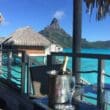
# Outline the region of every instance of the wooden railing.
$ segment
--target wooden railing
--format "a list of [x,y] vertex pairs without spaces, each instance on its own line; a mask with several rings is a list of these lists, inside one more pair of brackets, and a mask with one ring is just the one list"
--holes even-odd
[[[104,76],[106,77],[110,77],[110,75],[105,73],[103,73],[104,67],[104,60],[110,60],[110,55],[98,54],[94,54],[80,53],[76,54],[68,53],[51,53],[51,55],[48,55],[47,58],[47,67],[51,69],[52,67],[53,61],[55,61],[55,57],[58,56],[68,56],[74,58],[78,58],[97,59],[98,62],[97,67],[98,67],[97,70],[82,71],[78,71],[75,73],[80,74],[88,74],[97,73],[97,98],[94,98],[87,96],[86,97],[94,99],[97,99],[97,105],[99,109],[102,108],[103,108],[104,101],[103,100],[103,92],[105,89],[109,90],[109,88],[105,88],[102,81]],[[8,61],[7,65],[8,69],[8,73],[7,76],[8,74],[7,80],[10,80],[11,76],[11,54],[14,53],[21,53],[21,69],[22,67],[21,72],[21,93],[25,93],[25,88],[27,85],[27,93],[28,95],[31,94],[31,85],[30,70],[31,63],[29,59],[24,51],[10,50],[2,50],[2,52],[6,52],[7,53],[8,51]],[[28,80],[26,84],[26,79]],[[73,75],[75,75],[74,72]],[[27,70],[26,68],[27,66]],[[78,87],[80,87],[79,85]]]
[[[104,60],[110,60],[110,55],[102,54],[95,54],[81,53],[76,54],[68,53],[52,53],[52,54],[48,56],[47,64],[51,69],[52,63],[53,65],[53,60],[52,62],[53,58],[55,61],[54,57],[57,56],[68,56],[74,58],[78,59],[76,58],[78,58],[97,59],[98,62],[97,67],[98,67],[97,70],[83,71],[78,71],[75,73],[80,74],[80,73],[83,74],[88,74],[97,73],[97,99],[96,97],[97,101],[97,107],[100,109],[104,108],[104,102],[103,91],[106,89],[108,89],[104,87],[103,80],[104,76],[109,77],[110,77],[110,75],[106,74],[103,72],[104,68]],[[91,99],[96,99],[94,98],[93,98]],[[91,98],[90,96],[89,98]]]
[[[1,51],[0,49],[1,54],[0,58],[1,60],[0,61],[1,65],[0,66],[2,70],[3,68],[1,67],[5,66],[7,69],[5,71],[6,75],[6,77],[3,81],[3,76],[2,78],[1,76],[2,80],[0,80],[1,81],[2,81],[8,85],[10,86],[12,85],[10,84],[14,84],[13,88],[14,86],[14,88],[18,88],[21,92],[22,93],[26,92],[25,91],[25,84],[26,86],[25,82],[26,74],[25,75],[26,71],[26,53],[23,51],[16,50],[10,49],[5,49],[7,50],[3,49]],[[20,72],[15,70],[16,69],[12,68],[12,64],[13,54],[16,54],[14,53],[19,54],[20,54],[21,62],[20,63],[21,71]],[[18,73],[20,76],[21,74],[21,78],[16,78],[18,77],[13,76],[12,71],[14,71]],[[4,57],[5,54],[6,63],[4,65],[2,60],[5,60],[1,57]],[[13,78],[15,81],[19,81],[20,83],[21,84],[17,84],[12,81]],[[1,70],[1,74],[5,75],[4,73],[5,72]]]

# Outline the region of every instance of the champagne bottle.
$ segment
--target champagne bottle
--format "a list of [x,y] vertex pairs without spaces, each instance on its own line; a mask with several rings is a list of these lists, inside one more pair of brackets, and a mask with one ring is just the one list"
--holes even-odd
[[59,72],[57,73],[60,75],[62,75],[67,74],[66,67],[67,69],[68,57],[69,56],[65,56],[63,63]]

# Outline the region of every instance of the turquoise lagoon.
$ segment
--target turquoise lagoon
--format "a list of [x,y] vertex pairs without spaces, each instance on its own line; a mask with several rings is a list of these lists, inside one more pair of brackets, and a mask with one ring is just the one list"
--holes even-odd
[[[97,70],[97,66],[98,62],[97,59],[93,59],[81,58],[81,65],[80,70],[83,71]],[[100,54],[105,54],[110,55],[110,49],[83,49],[82,48],[81,53],[85,53]],[[91,74],[86,74],[84,76],[84,74],[80,76],[82,77],[92,84],[97,83],[96,81],[97,75],[98,74],[95,73]],[[106,60],[104,61],[105,65],[104,66],[104,70],[106,74],[110,74],[110,60]],[[69,68],[71,69],[72,67],[72,58],[69,58],[68,67]],[[65,49],[64,48],[64,52],[71,52],[73,51],[69,48]],[[105,78],[105,81],[106,83],[110,83],[110,78]]]
[[[84,71],[91,70],[97,70],[97,63],[98,63],[96,59],[90,59],[82,58],[81,61],[81,65],[80,70]],[[22,68],[21,67],[21,63],[20,65],[21,61],[19,57],[17,58],[16,58],[18,63],[15,65],[11,65],[12,70],[11,70],[13,75],[16,77],[16,75],[19,79],[21,77],[20,74]],[[95,53],[106,54],[110,55],[110,49],[82,49],[81,52],[84,53]],[[97,74],[95,73],[91,74],[85,74],[84,76],[84,74],[80,76],[82,77],[86,80],[92,84],[93,83],[98,83],[96,82]],[[106,74],[110,74],[110,60],[105,60],[105,66],[104,70]],[[44,60],[43,61],[44,57],[33,57],[34,61],[36,61],[38,65],[42,65]],[[73,58],[69,57],[68,66],[69,69],[72,69],[72,59]],[[8,66],[4,65],[2,69],[2,70],[4,73],[8,72],[8,69],[6,67]],[[64,49],[64,52],[69,52],[69,53],[73,51],[71,50],[73,49],[68,48]],[[63,57],[57,57],[57,59],[61,61],[62,63],[63,61]],[[106,76],[105,81],[105,82],[109,83],[110,79],[110,78],[107,78]],[[3,58],[3,62],[5,59],[6,61],[8,60]]]
[[[98,67],[97,66],[98,63],[97,59],[93,59],[81,58],[81,65],[80,69],[81,71],[85,71],[96,70],[96,72]],[[110,49],[83,49],[82,48],[81,53],[85,53],[100,54],[105,54],[110,55]],[[86,74],[81,74],[81,78],[85,79],[87,81],[92,84],[92,85],[97,83],[97,73],[89,74],[90,73]],[[104,66],[104,70],[105,74],[106,74],[110,75],[110,60],[104,60],[105,65]],[[96,101],[91,99],[85,98],[83,99],[86,101],[94,104],[98,103]],[[68,67],[69,68],[71,69],[72,67],[72,60],[73,59],[69,58]],[[88,93],[87,93],[84,95],[90,96],[95,98],[97,97],[96,94]],[[105,83],[106,83],[110,84],[110,78],[106,77],[104,77],[104,79]],[[73,51],[69,48],[70,49],[64,49],[64,52],[71,52]],[[109,110],[110,108],[109,106],[107,106],[107,110]]]

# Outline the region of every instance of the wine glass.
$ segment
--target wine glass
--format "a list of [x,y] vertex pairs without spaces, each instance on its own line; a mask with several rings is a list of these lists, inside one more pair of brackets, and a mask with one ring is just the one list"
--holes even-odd
[[71,76],[70,79],[70,87],[68,91],[68,93],[69,105],[70,106],[72,107],[72,98],[75,91],[75,77]]

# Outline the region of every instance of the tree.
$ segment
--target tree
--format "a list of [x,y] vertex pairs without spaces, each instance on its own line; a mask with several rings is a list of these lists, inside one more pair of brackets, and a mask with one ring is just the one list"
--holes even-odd
[[93,10],[94,6],[96,9],[96,19],[99,20],[100,20],[106,17],[107,14],[110,14],[110,0],[84,0],[86,4],[87,8],[87,12],[89,12],[91,14]]

